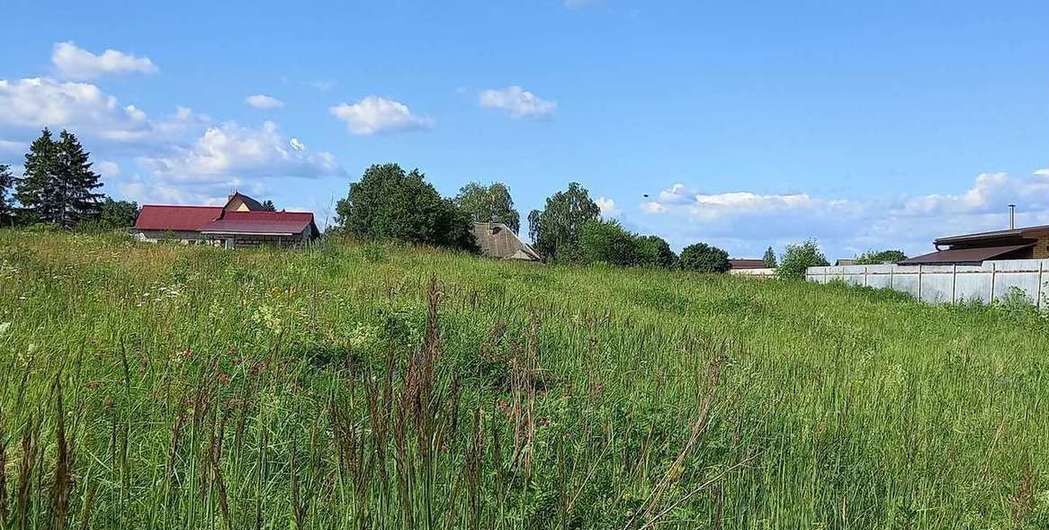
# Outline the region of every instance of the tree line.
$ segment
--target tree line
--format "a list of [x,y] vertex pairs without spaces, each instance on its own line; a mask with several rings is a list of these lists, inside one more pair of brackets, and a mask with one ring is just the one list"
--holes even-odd
[[[508,186],[499,182],[488,184],[472,182],[462,187],[455,197],[443,198],[418,169],[407,171],[395,163],[369,166],[359,181],[351,184],[348,195],[337,203],[334,230],[361,239],[385,239],[476,251],[471,229],[473,222],[500,222],[519,233],[521,216],[515,208]],[[728,255],[724,250],[702,243],[687,246],[678,257],[665,240],[655,235],[641,235],[628,231],[616,221],[601,219],[599,207],[583,186],[574,182],[546,199],[544,207],[528,214],[529,235],[534,247],[548,262],[677,268],[708,272],[723,272],[729,269]]]
[[[473,222],[499,222],[519,234],[522,218],[514,206],[509,187],[499,182],[488,184],[472,182],[462,187],[455,197],[443,198],[418,168],[408,171],[393,163],[369,166],[359,181],[351,184],[347,196],[337,203],[335,223],[329,231],[346,233],[360,239],[386,239],[473,251],[478,251],[471,230]],[[25,156],[23,176],[15,177],[7,165],[0,165],[0,222],[5,226],[48,225],[63,228],[120,228],[133,226],[140,209],[135,202],[115,200],[99,192],[103,184],[100,175],[93,170],[90,156],[73,133],[63,129],[56,140],[49,129],[44,128]],[[675,268],[703,272],[726,272],[730,268],[728,252],[700,241],[685,247],[678,256],[660,236],[638,234],[625,229],[618,221],[602,219],[600,208],[581,184],[574,182],[546,199],[542,209],[532,210],[527,216],[530,240],[545,261],[557,263],[599,264],[627,267]],[[803,277],[805,267],[829,264],[814,240],[787,246],[781,261],[770,246],[763,257],[765,267],[776,268],[784,277]],[[878,252],[868,251],[857,258],[856,264],[896,262],[907,258],[898,249]],[[264,210],[276,210],[271,201],[263,202]]]
[[0,165],[0,223],[6,226],[24,226],[42,224],[66,229],[90,227],[105,229],[132,226],[137,216],[139,206],[133,202],[115,200],[99,192],[103,185],[100,175],[93,170],[90,156],[73,133],[63,129],[56,140],[48,128],[44,128],[38,138],[32,142],[25,156],[23,176],[16,177],[8,165]]

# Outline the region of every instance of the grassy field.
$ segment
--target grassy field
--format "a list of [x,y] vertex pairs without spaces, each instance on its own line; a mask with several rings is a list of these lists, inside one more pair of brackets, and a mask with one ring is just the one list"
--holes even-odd
[[924,306],[891,292],[652,270],[553,267],[497,262],[425,249],[330,243],[305,251],[224,251],[211,248],[137,244],[115,237],[0,231],[0,520],[9,528],[1048,528],[1049,513],[1049,327],[1036,313],[1000,308]]

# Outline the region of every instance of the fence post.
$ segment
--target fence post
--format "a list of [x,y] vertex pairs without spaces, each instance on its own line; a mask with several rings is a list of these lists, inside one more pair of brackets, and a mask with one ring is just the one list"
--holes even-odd
[[1038,281],[1036,305],[1041,310],[1042,302],[1042,287],[1044,264],[1044,260],[1040,260],[1039,262]]
[[953,264],[952,273],[952,294],[951,303],[954,304],[956,303],[956,295],[957,273],[958,275],[957,268],[957,264]]
[[992,268],[991,269],[991,274],[990,291],[988,303],[993,303],[994,299],[994,295],[996,278],[996,271],[995,262],[991,261]]
[[918,265],[918,300],[921,301],[922,299],[923,284],[922,265]]

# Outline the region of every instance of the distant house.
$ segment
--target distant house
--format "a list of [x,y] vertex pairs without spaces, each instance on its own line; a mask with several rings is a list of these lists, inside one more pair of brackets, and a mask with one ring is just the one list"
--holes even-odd
[[900,261],[899,265],[976,265],[989,260],[1028,259],[1040,259],[1049,258],[1049,225],[1022,228],[1017,228],[945,237],[934,240],[935,252]]
[[502,223],[490,222],[492,223],[473,223],[472,232],[482,255],[498,259],[505,259],[529,261],[541,261],[542,257],[529,245],[525,243],[508,227]]
[[767,267],[763,259],[751,258],[730,258],[729,263],[730,267],[728,272],[733,275],[737,275],[759,277],[767,277],[775,275],[777,269]]
[[834,266],[849,266],[856,265],[856,259],[837,259],[835,262]]
[[730,258],[729,260],[730,270],[759,269],[764,269],[766,266],[763,259],[749,258]]
[[311,212],[281,212],[264,211],[262,205],[254,199],[238,192],[230,195],[225,206],[200,206],[144,205],[133,228],[133,234],[139,241],[154,242],[164,240],[176,240],[185,243],[206,244],[228,248],[263,245],[294,246],[306,244],[320,236]]

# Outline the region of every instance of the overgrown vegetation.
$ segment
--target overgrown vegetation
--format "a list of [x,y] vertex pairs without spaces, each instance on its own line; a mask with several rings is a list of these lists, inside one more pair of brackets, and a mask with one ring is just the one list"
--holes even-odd
[[856,265],[872,265],[897,263],[908,258],[906,254],[899,250],[886,250],[880,251],[868,250],[857,257],[855,261]]
[[1049,366],[1047,325],[1037,314],[990,307],[930,307],[893,292],[651,269],[552,267],[480,260],[459,254],[384,244],[344,244],[333,241],[299,252],[262,249],[231,252],[205,247],[140,245],[112,237],[0,230],[0,520],[8,528],[1029,528],[1049,525]]
[[679,259],[679,265],[682,269],[696,272],[713,273],[727,272],[730,268],[729,257],[727,252],[720,248],[702,243],[695,243],[684,248]]
[[358,238],[368,240],[389,240],[470,250],[475,249],[476,244],[471,233],[471,220],[469,214],[460,208],[450,199],[442,198],[433,186],[425,180],[425,175],[417,169],[406,171],[396,164],[370,165],[359,181],[351,184],[347,197],[337,202],[337,229]]
[[504,183],[496,182],[488,185],[472,182],[461,188],[454,201],[457,206],[468,214],[473,222],[499,222],[504,224],[514,232],[519,234],[520,226],[520,215],[515,208],[509,189]]
[[800,280],[805,278],[807,268],[817,266],[828,266],[828,262],[817,242],[812,239],[804,242],[787,245],[777,268],[777,274],[782,278],[787,279]]

